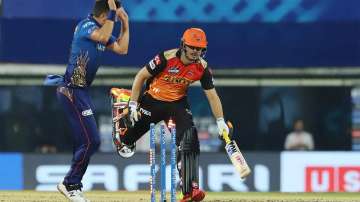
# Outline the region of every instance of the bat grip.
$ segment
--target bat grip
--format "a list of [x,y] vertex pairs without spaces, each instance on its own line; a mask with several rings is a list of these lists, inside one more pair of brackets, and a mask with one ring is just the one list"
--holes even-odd
[[231,141],[227,133],[225,131],[223,134],[223,138],[226,144],[230,143]]

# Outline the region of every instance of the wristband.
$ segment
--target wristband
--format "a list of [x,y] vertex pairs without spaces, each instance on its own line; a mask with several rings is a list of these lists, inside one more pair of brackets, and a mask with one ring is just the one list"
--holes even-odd
[[129,101],[129,106],[137,106],[137,102],[135,101]]
[[116,10],[110,10],[108,14],[107,19],[111,21],[115,21],[116,15]]
[[111,36],[106,44],[106,46],[108,46],[114,43],[117,39],[113,36]]

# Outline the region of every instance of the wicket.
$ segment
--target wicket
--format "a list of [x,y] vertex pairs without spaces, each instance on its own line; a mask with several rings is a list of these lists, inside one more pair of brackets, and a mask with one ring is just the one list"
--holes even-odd
[[[175,123],[171,120],[169,120],[168,127],[164,124],[160,124],[160,201],[162,202],[166,201],[166,140],[165,138],[166,134],[165,127],[169,128],[171,133],[170,157],[171,171],[171,202],[176,202],[176,128]],[[150,180],[151,202],[156,202],[156,172],[155,168],[156,164],[156,153],[155,148],[156,150],[155,143],[156,137],[155,124],[151,122],[150,127],[150,171],[151,175]]]

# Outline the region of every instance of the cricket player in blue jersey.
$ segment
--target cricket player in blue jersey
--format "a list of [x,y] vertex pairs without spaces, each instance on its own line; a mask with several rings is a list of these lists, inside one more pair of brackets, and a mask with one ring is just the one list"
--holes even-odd
[[[94,108],[89,93],[89,89],[99,67],[102,53],[107,49],[121,55],[127,54],[129,42],[129,27],[128,16],[118,0],[96,0],[92,13],[78,24],[75,30],[71,47],[71,51],[69,60],[64,77],[57,89],[57,96],[65,112],[66,116],[70,123],[74,140],[73,155],[71,167],[64,179],[56,188],[71,201],[81,202],[88,201],[84,196],[82,192],[82,180],[92,155],[97,151],[100,143],[99,135],[94,115]],[[114,22],[117,17],[121,22],[121,31],[118,37],[112,36]]]

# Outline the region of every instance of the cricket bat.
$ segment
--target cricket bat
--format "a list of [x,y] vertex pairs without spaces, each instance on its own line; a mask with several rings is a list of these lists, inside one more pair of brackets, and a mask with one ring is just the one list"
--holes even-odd
[[239,174],[242,179],[243,179],[248,176],[251,172],[251,170],[241,152],[235,141],[230,139],[229,135],[233,133],[233,126],[230,121],[227,121],[227,124],[229,128],[229,133],[224,132],[222,137],[226,144],[225,147],[225,149],[232,163],[235,167]]

